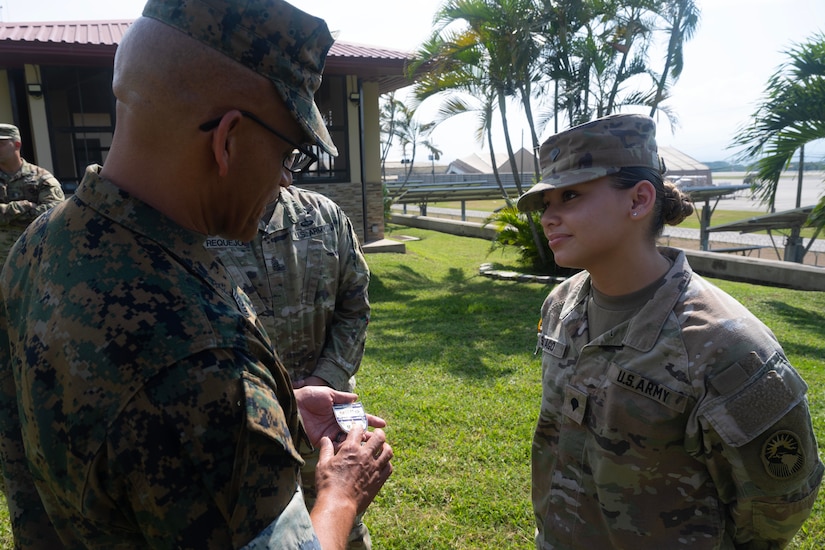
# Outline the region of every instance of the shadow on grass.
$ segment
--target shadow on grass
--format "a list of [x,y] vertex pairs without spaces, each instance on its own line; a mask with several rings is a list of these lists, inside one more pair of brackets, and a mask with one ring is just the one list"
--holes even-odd
[[772,311],[774,315],[783,319],[783,321],[794,328],[795,341],[786,340],[781,343],[787,355],[800,355],[808,357],[816,357],[820,355],[822,342],[825,337],[825,315],[815,311],[805,309],[776,300],[764,302],[764,307]]
[[[542,285],[495,281],[476,275],[469,276],[464,268],[450,268],[442,280],[432,280],[405,266],[397,266],[371,278],[370,297],[376,322],[370,326],[369,354],[372,360],[389,364],[427,364],[442,368],[453,375],[492,385],[497,379],[511,375],[515,367],[498,359],[516,354],[529,362],[535,347],[536,323],[523,323],[524,311],[534,311],[537,324],[541,305],[549,289]],[[395,286],[416,290],[412,292],[398,291]]]

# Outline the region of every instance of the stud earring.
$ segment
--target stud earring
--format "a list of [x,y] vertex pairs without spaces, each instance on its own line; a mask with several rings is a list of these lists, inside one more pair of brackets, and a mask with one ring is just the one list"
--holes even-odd
[[633,217],[637,217],[638,216],[638,212],[634,211],[632,214]]

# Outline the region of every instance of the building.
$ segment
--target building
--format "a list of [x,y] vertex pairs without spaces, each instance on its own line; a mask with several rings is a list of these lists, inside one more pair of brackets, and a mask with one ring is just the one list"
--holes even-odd
[[[24,158],[51,171],[70,193],[75,189],[88,164],[104,162],[111,143],[115,121],[115,102],[111,87],[115,49],[132,21],[13,22],[0,23],[0,122],[12,123],[21,128]],[[338,158],[320,155],[320,162],[307,173],[296,178],[295,183],[324,194],[339,203],[350,218],[364,243],[380,240],[384,233],[382,188],[380,168],[379,96],[411,84],[405,73],[405,65],[410,56],[405,52],[336,41],[328,54],[322,86],[316,95],[320,110],[328,115],[328,128],[339,150]]]

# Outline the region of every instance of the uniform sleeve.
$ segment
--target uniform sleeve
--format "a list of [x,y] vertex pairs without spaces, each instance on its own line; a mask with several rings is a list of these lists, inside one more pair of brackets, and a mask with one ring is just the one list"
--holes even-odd
[[33,219],[63,201],[65,198],[61,184],[51,173],[46,172],[39,178],[38,189],[38,202],[34,206]]
[[[145,538],[158,547],[174,546],[192,548],[241,548],[273,524],[297,540],[314,540],[307,509],[293,502],[299,479],[300,457],[293,444],[284,413],[278,401],[273,379],[255,375],[256,368],[238,368],[254,360],[234,350],[214,350],[202,353],[169,369],[139,393],[124,412],[122,429],[113,430],[112,441],[121,475],[128,480],[125,499]],[[287,509],[290,515],[281,517]]]
[[735,525],[735,543],[744,548],[781,548],[788,544],[810,514],[823,473],[823,466],[819,459],[805,393],[808,386],[778,351],[764,363],[753,354],[747,359],[730,367],[712,381],[719,394],[703,406],[706,457],[709,470],[715,481],[721,498],[728,508],[728,517]]
[[364,351],[368,324],[370,317],[370,306],[368,296],[370,272],[360,244],[349,219],[340,211],[341,220],[337,225],[339,232],[339,284],[336,295],[335,311],[327,337],[314,373],[328,382],[335,388],[341,390],[350,390],[350,380],[356,373],[360,365]]
[[18,411],[16,386],[10,362],[7,317],[4,310],[0,316],[0,462],[2,462],[3,486],[16,548],[61,548],[62,545],[41,501],[27,463],[21,431]]

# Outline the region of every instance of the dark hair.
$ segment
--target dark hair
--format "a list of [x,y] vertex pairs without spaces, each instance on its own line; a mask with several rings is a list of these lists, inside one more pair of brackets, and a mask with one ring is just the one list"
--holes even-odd
[[664,181],[660,172],[648,167],[625,167],[612,176],[614,185],[621,189],[628,189],[634,187],[639,181],[646,180],[651,182],[656,190],[656,200],[654,208],[654,219],[651,229],[654,238],[660,236],[665,225],[677,225],[694,212],[694,207],[687,195],[683,194],[671,181]]

